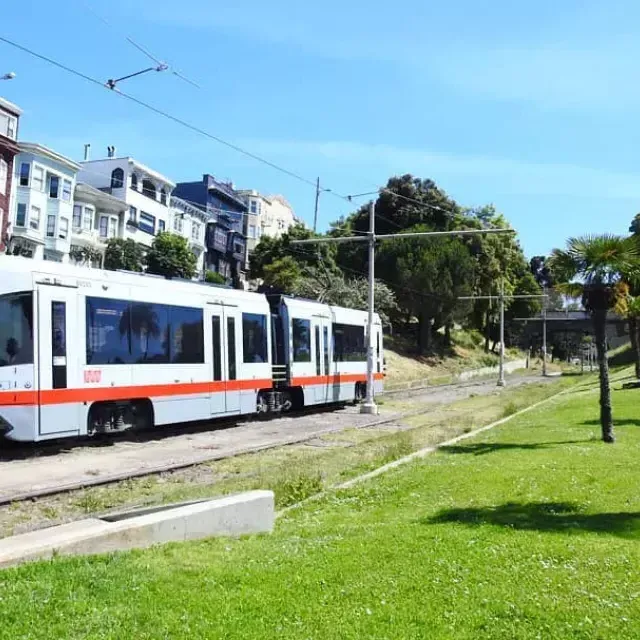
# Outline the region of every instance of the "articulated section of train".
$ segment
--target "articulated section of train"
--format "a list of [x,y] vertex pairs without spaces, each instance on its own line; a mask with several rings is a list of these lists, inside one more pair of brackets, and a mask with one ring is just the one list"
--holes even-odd
[[[277,413],[294,408],[360,400],[366,393],[367,313],[284,296],[269,297],[259,294],[151,276],[89,269],[10,256],[0,257],[0,433],[9,439],[26,442],[120,431],[135,427],[147,427],[255,413]],[[374,352],[375,392],[382,391],[383,369],[382,327],[376,314],[372,342]]]

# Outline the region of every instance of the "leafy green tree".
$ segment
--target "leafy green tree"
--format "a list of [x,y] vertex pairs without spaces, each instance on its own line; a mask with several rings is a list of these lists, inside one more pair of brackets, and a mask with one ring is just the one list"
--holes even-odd
[[555,285],[555,278],[549,265],[549,258],[545,256],[534,256],[529,263],[529,268],[539,286],[545,290],[548,297],[546,303],[548,310],[558,311],[563,309],[564,303],[562,294],[554,289]]
[[297,264],[301,276],[311,268],[318,268],[328,272],[339,273],[335,260],[336,247],[330,244],[308,245],[292,245],[290,241],[314,238],[314,233],[302,224],[296,224],[279,238],[263,237],[257,245],[250,257],[249,277],[254,280],[272,280],[276,277],[273,264],[277,262],[281,267],[290,270],[293,263]]
[[309,268],[300,265],[296,259],[289,255],[286,255],[265,266],[262,271],[264,285],[269,289],[283,293],[295,293],[304,277],[303,270],[309,272]]
[[[382,242],[380,248],[382,271],[388,274],[400,305],[419,321],[418,348],[421,353],[428,353],[432,347],[432,336],[443,325],[448,334],[453,322],[463,317],[469,308],[469,304],[458,300],[459,296],[467,296],[473,293],[474,262],[466,246],[457,238],[411,238]],[[429,230],[424,227],[417,227],[411,230],[420,231]]]
[[195,276],[197,260],[194,254],[189,247],[188,241],[184,237],[166,232],[162,232],[155,237],[152,246],[147,255],[147,272],[152,274],[161,275],[166,277],[191,279]]
[[102,253],[99,249],[91,247],[79,247],[70,250],[70,258],[77,264],[85,266],[86,265],[92,266],[93,265],[101,265],[103,261],[103,257]]
[[[506,296],[513,294],[518,283],[528,270],[528,266],[521,248],[514,234],[485,234],[465,237],[465,241],[475,262],[475,272],[474,293],[479,296],[499,296],[502,286]],[[480,208],[467,210],[459,220],[459,228],[473,229],[510,228],[509,224],[502,214],[498,213],[491,204]],[[498,312],[498,304],[489,300],[476,300],[470,319],[473,327],[484,332],[485,340],[485,351],[488,352],[491,336],[495,334]],[[506,308],[511,307],[512,301],[507,298]]]
[[143,248],[132,239],[112,238],[107,243],[104,258],[104,268],[108,270],[124,270],[138,272],[142,272],[145,261],[145,256]]
[[563,290],[575,297],[581,294],[583,306],[592,315],[600,381],[600,418],[603,442],[614,443],[614,438],[608,363],[606,349],[606,323],[608,311],[616,306],[625,292],[620,286],[621,274],[632,269],[638,257],[638,248],[634,238],[623,238],[619,236],[606,234],[597,236],[587,236],[569,239],[565,250],[555,249],[551,257],[551,266],[559,281],[563,283]]
[[[362,278],[346,279],[341,275],[331,274],[319,274],[315,277],[299,278],[293,291],[297,295],[332,305],[362,310],[368,310],[368,281]],[[390,322],[390,318],[397,308],[395,296],[390,287],[380,281],[376,281],[374,293],[374,308],[381,318],[383,325],[388,326]]]
[[212,284],[226,285],[226,280],[224,276],[217,272],[209,270],[207,270],[205,274],[205,282]]

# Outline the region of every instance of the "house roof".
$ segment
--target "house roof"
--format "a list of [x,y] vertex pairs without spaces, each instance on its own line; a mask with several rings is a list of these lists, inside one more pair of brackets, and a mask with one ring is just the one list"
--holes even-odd
[[177,184],[162,174],[152,169],[140,162],[129,156],[120,156],[122,157],[107,158],[103,158],[85,161],[80,164],[85,165],[97,162],[120,162],[125,161],[131,164],[135,168],[146,174],[150,177],[158,181],[164,183],[173,189]]
[[64,165],[76,173],[81,168],[80,164],[38,143],[19,142],[20,151],[39,155]]
[[84,199],[89,199],[93,201],[98,201],[103,207],[119,211],[126,210],[128,207],[124,201],[109,194],[86,183],[80,182],[76,184],[75,194],[75,199],[81,200]]
[[8,111],[17,116],[19,116],[22,114],[22,110],[16,105],[1,97],[0,98],[0,107]]

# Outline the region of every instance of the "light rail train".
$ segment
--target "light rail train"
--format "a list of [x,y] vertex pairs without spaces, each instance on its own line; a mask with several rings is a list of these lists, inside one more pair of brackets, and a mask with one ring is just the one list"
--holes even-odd
[[[205,284],[118,271],[105,271],[4,255],[0,259],[0,434],[11,440],[30,442],[121,431],[132,427],[148,427],[250,414],[278,413],[296,407],[331,404],[362,399],[366,392],[367,313],[286,296],[269,296]],[[376,314],[373,335],[375,392],[382,392],[383,370],[382,326]]]

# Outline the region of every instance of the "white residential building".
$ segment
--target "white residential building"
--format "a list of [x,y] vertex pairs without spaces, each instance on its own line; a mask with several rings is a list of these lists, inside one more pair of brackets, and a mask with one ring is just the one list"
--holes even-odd
[[70,255],[72,262],[87,263],[97,267],[102,265],[106,244],[110,238],[122,237],[125,225],[125,221],[128,210],[125,202],[88,184],[77,182],[75,192],[72,223]]
[[182,199],[175,197],[171,197],[170,202],[170,225],[167,230],[173,233],[181,236],[187,239],[190,247],[197,259],[197,276],[199,279],[204,277],[205,249],[205,244],[206,224],[209,218],[209,214],[200,208]]
[[79,180],[124,201],[127,210],[122,231],[118,236],[126,239],[130,238],[142,245],[151,246],[154,236],[168,228],[170,216],[169,204],[174,183],[166,177],[129,157],[115,157],[115,149],[111,148],[107,159],[82,162],[78,176]]
[[34,143],[19,143],[20,153],[15,157],[13,181],[15,197],[13,199],[10,234],[10,252],[41,259],[63,262],[68,260],[71,238],[71,229],[73,210],[73,199],[77,172],[81,165],[48,148]]
[[254,190],[244,190],[238,192],[246,199],[248,206],[248,212],[245,218],[245,234],[247,238],[247,254],[251,253],[262,236],[266,236],[278,238],[297,222],[293,209],[283,196],[279,195],[271,196],[266,196]]

